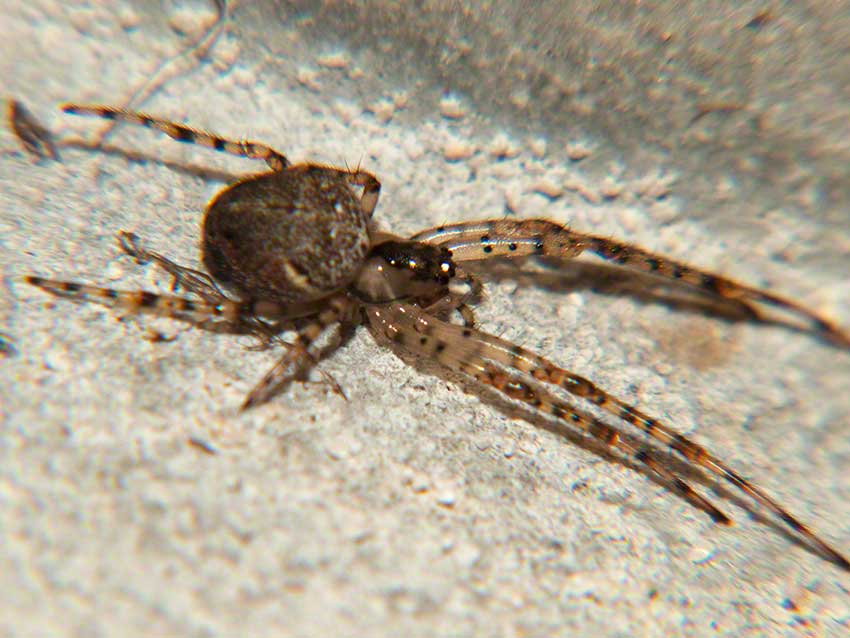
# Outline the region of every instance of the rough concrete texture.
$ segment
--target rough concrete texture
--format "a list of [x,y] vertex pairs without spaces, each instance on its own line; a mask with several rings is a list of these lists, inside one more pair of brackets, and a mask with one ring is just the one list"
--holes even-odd
[[[168,290],[168,278],[119,254],[114,237],[123,228],[180,263],[196,266],[199,212],[222,183],[198,177],[186,165],[239,174],[262,168],[124,125],[108,135],[106,153],[61,146],[61,161],[33,161],[5,126],[0,133],[0,330],[13,341],[0,363],[0,634],[12,636],[711,636],[844,636],[850,624],[850,577],[747,512],[746,501],[712,494],[737,523],[723,529],[643,473],[515,415],[472,385],[378,345],[364,328],[320,367],[342,385],[347,401],[319,382],[293,386],[269,405],[242,415],[236,407],[278,354],[253,351],[251,338],[204,333],[166,320],[123,320],[101,307],[59,301],[14,280],[35,272],[128,289]],[[539,3],[518,10],[513,2],[466,3],[230,3],[223,24],[210,2],[2,2],[0,8],[0,71],[5,95],[19,98],[63,140],[95,139],[106,123],[60,114],[56,105],[67,100],[127,105],[231,136],[263,140],[296,158],[363,166],[379,175],[385,187],[376,215],[384,227],[406,234],[447,220],[542,216],[630,241],[789,296],[850,326],[850,59],[850,13],[842,2]],[[495,278],[478,313],[484,328],[533,348],[684,430],[764,488],[846,553],[850,551],[850,355],[799,332],[670,307],[629,290],[606,290],[601,273],[570,271],[527,282],[516,274]],[[175,340],[154,343],[151,329]]]

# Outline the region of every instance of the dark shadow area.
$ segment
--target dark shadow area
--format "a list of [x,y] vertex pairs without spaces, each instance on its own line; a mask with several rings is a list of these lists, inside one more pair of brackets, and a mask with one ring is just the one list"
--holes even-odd
[[129,161],[139,163],[153,163],[183,175],[199,178],[205,181],[231,183],[254,173],[236,174],[196,165],[182,163],[163,159],[154,155],[107,144],[90,143],[82,140],[64,140],[55,143],[58,148],[70,148],[103,154],[115,157],[121,157]]
[[597,263],[581,260],[564,261],[542,258],[532,258],[524,261],[506,259],[464,264],[465,268],[485,281],[500,281],[511,280],[524,287],[533,287],[560,295],[587,291],[608,296],[629,297],[642,304],[662,305],[679,312],[710,317],[729,323],[747,322],[770,326],[778,326],[796,333],[808,335],[829,346],[846,349],[844,343],[838,343],[816,329],[782,317],[769,315],[748,302],[722,298],[673,280],[607,263]]

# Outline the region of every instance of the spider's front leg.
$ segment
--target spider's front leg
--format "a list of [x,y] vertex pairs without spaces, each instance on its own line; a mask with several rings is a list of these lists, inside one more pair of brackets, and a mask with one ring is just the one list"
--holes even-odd
[[513,399],[524,402],[543,415],[557,419],[583,431],[641,463],[672,486],[690,502],[709,513],[716,522],[729,523],[730,519],[706,499],[698,494],[669,468],[654,458],[649,447],[638,447],[620,438],[620,432],[586,412],[575,408],[544,389],[540,384],[550,384],[591,403],[651,436],[692,463],[727,481],[763,505],[828,559],[850,572],[850,562],[760,489],[742,477],[706,450],[675,430],[604,391],[587,379],[563,369],[541,356],[499,337],[477,330],[448,323],[431,316],[416,306],[398,303],[366,309],[373,330],[414,353],[434,358],[446,366],[468,375]]
[[[475,277],[458,269],[449,289],[449,290],[434,300],[429,300],[425,303],[418,303],[428,314],[439,317],[446,315],[454,311],[458,313],[465,326],[469,328],[475,327],[477,323],[473,309],[469,304],[481,296],[483,288],[481,281]],[[455,286],[463,286],[464,290],[458,291]]]
[[672,487],[692,504],[708,513],[714,521],[723,524],[731,524],[730,518],[654,457],[652,449],[645,446],[639,447],[622,438],[619,431],[582,410],[577,409],[538,386],[498,368],[483,353],[482,342],[470,337],[485,334],[473,329],[444,322],[409,304],[397,303],[383,306],[369,306],[366,310],[373,332],[415,354],[435,359],[447,367],[471,377],[485,385],[491,386],[511,399],[524,402],[540,413],[585,432],[608,447],[616,450],[645,467]]
[[410,239],[434,244],[449,249],[455,262],[487,260],[496,257],[516,257],[541,256],[570,260],[587,250],[608,261],[668,279],[684,282],[696,288],[721,298],[743,303],[748,306],[752,302],[761,303],[787,311],[806,322],[811,330],[830,342],[844,348],[850,348],[850,335],[834,323],[798,304],[771,293],[747,286],[738,282],[650,252],[636,246],[599,236],[577,232],[551,221],[542,219],[522,220],[501,219],[462,223],[437,227],[417,233]]
[[273,171],[280,171],[290,166],[289,160],[282,154],[267,145],[247,140],[236,141],[203,131],[197,130],[185,125],[141,113],[103,105],[90,105],[66,104],[61,107],[65,113],[90,116],[133,124],[157,130],[177,141],[199,145],[215,150],[246,158],[264,160]]

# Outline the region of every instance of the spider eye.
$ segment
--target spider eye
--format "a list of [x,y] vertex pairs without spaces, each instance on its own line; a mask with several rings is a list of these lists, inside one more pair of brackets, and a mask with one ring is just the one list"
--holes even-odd
[[430,295],[447,286],[455,275],[455,267],[449,250],[425,243],[395,240],[389,240],[373,247],[354,287],[365,297],[373,301],[403,298],[413,298]]
[[452,261],[449,259],[440,262],[438,269],[438,273],[436,278],[444,284],[447,284],[455,275],[455,267]]

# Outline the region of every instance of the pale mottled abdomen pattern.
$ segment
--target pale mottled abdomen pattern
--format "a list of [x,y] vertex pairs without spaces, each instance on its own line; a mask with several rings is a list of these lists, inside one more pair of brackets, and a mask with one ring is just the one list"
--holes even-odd
[[363,211],[359,199],[336,170],[309,164],[298,164],[281,171],[253,177],[227,188],[210,203],[204,220],[202,246],[204,265],[214,277],[250,297],[295,303],[321,298],[346,286],[360,268],[369,248],[368,217]]

